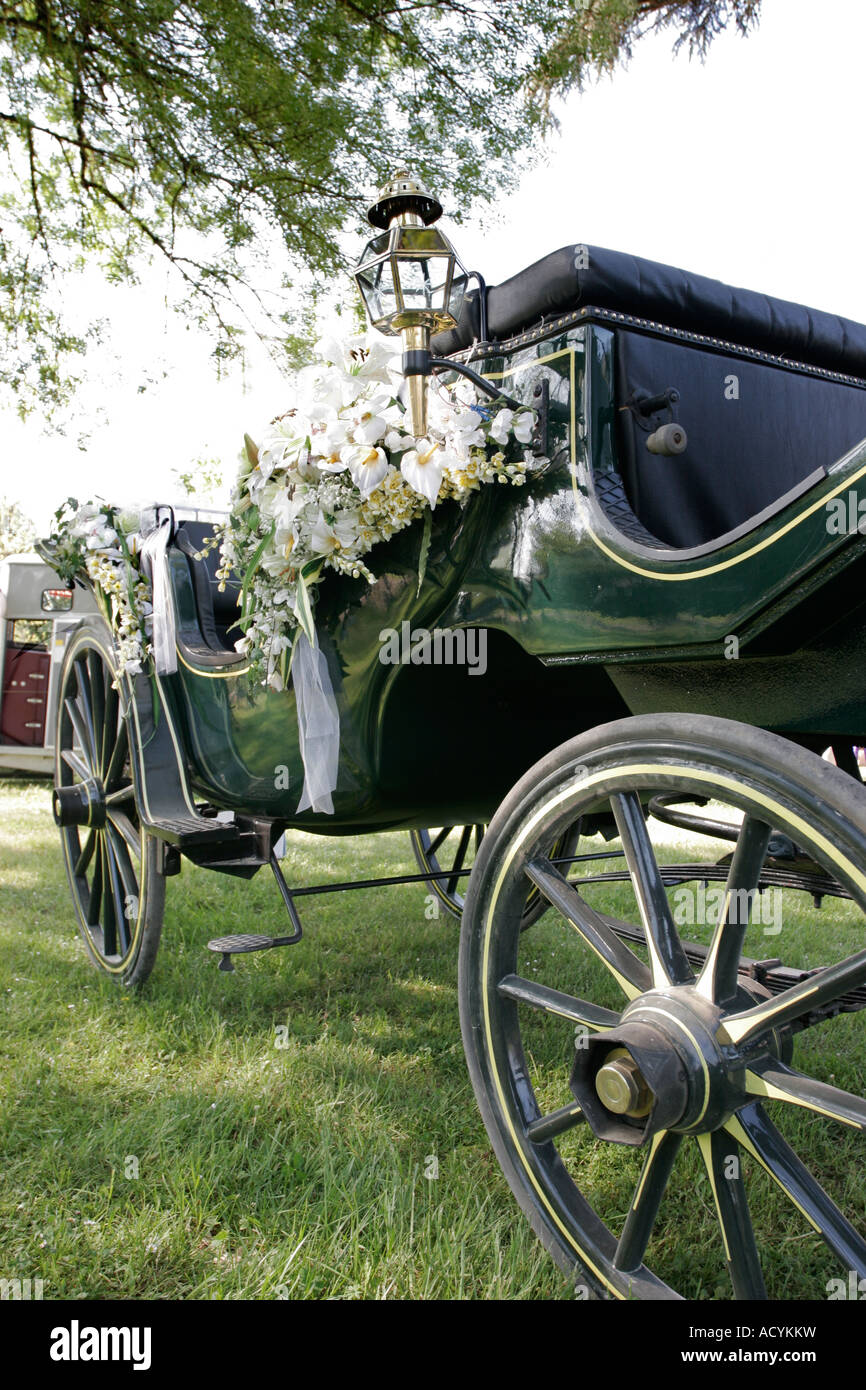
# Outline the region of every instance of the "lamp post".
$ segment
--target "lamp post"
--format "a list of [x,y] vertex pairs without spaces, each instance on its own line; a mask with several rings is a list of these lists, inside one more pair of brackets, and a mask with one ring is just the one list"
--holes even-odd
[[[383,186],[368,213],[369,223],[382,231],[366,244],[354,274],[371,326],[388,335],[401,335],[403,346],[402,369],[408,383],[411,430],[416,439],[425,436],[427,427],[427,376],[440,371],[464,375],[484,396],[517,410],[522,405],[461,362],[430,356],[430,334],[456,328],[470,277],[479,284],[481,339],[487,341],[486,285],[479,274],[465,270],[445,235],[432,225],[442,215],[441,205],[414,180],[407,170],[401,169]],[[533,437],[533,451],[542,455],[546,450],[547,382],[538,387],[536,413],[542,417]]]
[[408,382],[412,433],[417,439],[426,433],[426,378],[431,371],[430,334],[456,327],[469,277],[444,234],[432,225],[442,215],[441,205],[414,180],[407,170],[401,169],[382,187],[367,216],[372,226],[382,230],[367,243],[354,273],[371,325],[383,333],[402,336],[404,373]]

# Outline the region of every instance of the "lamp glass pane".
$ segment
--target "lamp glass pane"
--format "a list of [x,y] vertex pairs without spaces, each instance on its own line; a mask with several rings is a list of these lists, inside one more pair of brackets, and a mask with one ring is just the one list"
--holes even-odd
[[371,321],[376,323],[397,312],[401,308],[394,281],[393,268],[390,260],[386,258],[367,266],[356,272],[356,279]]
[[442,311],[445,307],[445,294],[450,258],[441,256],[429,257],[420,256],[409,258],[401,256],[398,261],[400,284],[406,309]]
[[446,310],[451,314],[455,321],[459,320],[462,307],[468,284],[469,278],[458,263],[456,267]]
[[436,227],[421,227],[407,226],[397,228],[394,244],[394,249],[402,253],[420,255],[437,253],[446,255],[454,253],[445,235]]

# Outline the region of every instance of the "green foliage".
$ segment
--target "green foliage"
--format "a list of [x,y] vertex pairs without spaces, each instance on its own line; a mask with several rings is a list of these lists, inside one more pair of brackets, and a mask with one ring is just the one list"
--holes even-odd
[[591,74],[612,71],[618,63],[631,57],[634,44],[649,32],[672,28],[676,31],[674,53],[685,45],[690,55],[704,57],[713,39],[731,24],[744,36],[757,24],[762,0],[568,0],[560,6],[560,21],[538,63],[532,82],[532,97],[546,110],[551,97],[573,88],[580,89]]
[[34,525],[16,502],[0,498],[0,559],[13,554],[23,553],[31,550],[36,536]]
[[213,499],[218,497],[225,485],[223,464],[217,459],[205,458],[194,461],[186,470],[172,470],[181,490],[200,505],[210,505]]
[[429,0],[194,0],[182,7],[160,0],[3,0],[0,34],[0,157],[6,164],[0,202],[0,311],[4,333],[0,381],[23,413],[35,403],[54,407],[71,397],[88,338],[100,325],[70,325],[59,294],[85,266],[98,265],[110,282],[135,281],[147,255],[165,257],[175,271],[176,303],[213,334],[215,355],[222,362],[242,352],[244,326],[267,321],[295,362],[304,350],[315,293],[346,268],[341,238],[362,223],[370,191],[406,157],[454,213],[511,186],[550,119],[550,99],[580,84],[587,71],[609,68],[645,30],[670,25],[697,52],[729,21],[745,31],[755,20],[760,0]]

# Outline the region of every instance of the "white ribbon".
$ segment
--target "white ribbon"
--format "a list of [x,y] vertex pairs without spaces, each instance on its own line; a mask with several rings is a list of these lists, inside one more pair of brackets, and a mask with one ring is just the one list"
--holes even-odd
[[147,536],[141,547],[141,570],[151,580],[153,613],[152,641],[156,672],[160,675],[174,673],[177,669],[176,641],[174,607],[167,562],[166,551],[170,535],[171,518],[168,514]]
[[297,808],[298,813],[310,808],[314,811],[333,815],[332,791],[336,788],[339,756],[340,730],[339,714],[325,657],[319,645],[312,647],[302,630],[297,639],[291,669],[296,701],[300,749],[305,775],[301,799]]

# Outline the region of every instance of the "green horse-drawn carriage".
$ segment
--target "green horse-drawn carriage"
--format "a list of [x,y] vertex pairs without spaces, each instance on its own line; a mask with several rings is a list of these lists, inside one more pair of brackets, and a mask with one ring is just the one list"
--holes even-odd
[[[666,1265],[665,1222],[676,1219],[676,1161],[686,1138],[697,1139],[722,1232],[717,1249],[739,1298],[764,1296],[763,1258],[753,1231],[742,1168],[770,1176],[805,1234],[817,1230],[831,1251],[827,1273],[866,1277],[866,1225],[862,1182],[828,1195],[796,1153],[819,1134],[843,1156],[866,1122],[853,1051],[866,994],[866,800],[853,749],[866,740],[866,539],[858,528],[866,485],[866,327],[616,253],[578,245],[555,252],[501,286],[466,293],[454,328],[433,338],[432,371],[471,369],[505,397],[537,408],[540,466],[526,488],[485,488],[466,506],[440,504],[433,517],[424,581],[419,587],[417,525],[376,548],[377,583],[332,574],[320,585],[315,624],[339,712],[339,764],[331,814],[296,809],[303,771],[293,692],[251,683],[246,657],[234,650],[237,585],[219,586],[207,525],[163,509],[177,660],[174,673],[115,677],[116,651],[108,627],[87,621],[70,640],[62,673],[54,802],[78,921],[95,965],[127,984],[146,978],[162,927],[165,881],[184,859],[235,876],[273,867],[297,938],[304,887],[283,883],[274,847],[287,828],[341,836],[388,830],[412,832],[423,880],[462,918],[459,1007],[469,1069],[489,1135],[513,1192],[552,1255],[598,1292],[625,1299],[699,1295],[685,1267]],[[484,635],[485,664],[425,658],[423,640],[397,661],[382,661],[382,631]],[[272,939],[240,935],[214,941],[223,963]],[[812,916],[806,959],[785,961],[787,944]],[[536,933],[559,933],[541,967],[532,964]],[[784,911],[761,931],[760,905],[780,893]],[[816,1296],[825,1296],[825,1266],[815,1262]]]

